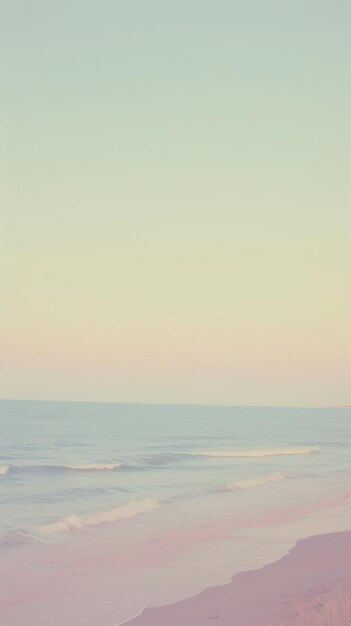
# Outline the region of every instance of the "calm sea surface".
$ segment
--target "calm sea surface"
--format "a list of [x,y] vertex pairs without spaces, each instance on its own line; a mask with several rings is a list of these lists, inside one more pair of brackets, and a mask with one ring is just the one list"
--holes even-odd
[[0,577],[0,613],[5,626],[38,626],[42,624],[116,626],[136,614],[148,604],[161,604],[191,595],[207,586],[224,583],[237,571],[257,567],[281,557],[300,537],[349,528],[351,493],[351,409],[308,409],[45,402],[0,401],[0,551],[2,567]]

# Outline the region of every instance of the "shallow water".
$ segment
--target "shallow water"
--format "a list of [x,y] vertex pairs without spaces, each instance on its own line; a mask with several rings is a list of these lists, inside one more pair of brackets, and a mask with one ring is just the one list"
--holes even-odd
[[80,403],[1,401],[0,494],[0,546],[2,561],[0,600],[6,625],[35,626],[47,623],[113,626],[134,615],[149,603],[157,604],[187,596],[209,585],[225,582],[230,574],[280,557],[294,540],[311,534],[347,528],[347,511],[351,501],[350,409],[307,409]]

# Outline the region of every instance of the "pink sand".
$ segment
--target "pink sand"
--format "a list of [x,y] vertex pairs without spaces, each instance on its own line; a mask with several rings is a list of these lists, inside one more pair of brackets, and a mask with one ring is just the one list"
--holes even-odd
[[316,536],[300,541],[291,552],[275,563],[269,564],[258,570],[241,573],[235,576],[228,585],[207,589],[196,596],[164,607],[148,608],[139,616],[129,621],[127,626],[204,626],[210,624],[217,626],[266,626],[279,618],[284,620],[284,625],[289,626],[291,614],[290,601],[305,598],[310,594],[342,588],[351,589],[351,530],[332,534]]

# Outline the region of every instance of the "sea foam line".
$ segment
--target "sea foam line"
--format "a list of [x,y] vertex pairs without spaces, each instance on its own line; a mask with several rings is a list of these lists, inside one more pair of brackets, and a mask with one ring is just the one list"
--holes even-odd
[[294,477],[291,475],[285,474],[281,472],[273,474],[247,479],[236,481],[229,483],[226,487],[227,490],[233,490],[250,488],[254,488],[260,486],[265,485],[271,482],[276,482]]
[[137,617],[141,616],[141,615],[144,611],[144,610],[150,606],[151,602],[152,601],[148,600],[146,605],[140,609],[138,613],[127,619],[115,625],[116,626],[121,626],[133,620]]
[[123,464],[119,463],[114,464],[112,463],[103,463],[99,464],[85,464],[65,465],[61,467],[72,470],[87,471],[112,471],[119,468]]
[[93,472],[100,471],[112,471],[129,467],[119,463],[93,463],[91,464],[78,464],[56,465],[44,464],[22,465],[14,465],[0,466],[0,475],[3,475],[15,473],[46,473],[64,472],[75,471]]
[[194,456],[220,458],[257,458],[274,456],[293,455],[303,455],[315,453],[320,451],[319,446],[304,446],[306,447],[293,448],[271,449],[254,450],[232,451],[231,450],[225,451],[196,451],[188,453],[189,455]]
[[117,507],[86,514],[80,516],[74,514],[64,517],[59,520],[37,528],[37,531],[41,534],[50,535],[54,535],[61,532],[75,532],[85,528],[96,527],[105,524],[114,523],[121,520],[135,517],[143,513],[150,512],[160,506],[157,500],[153,498],[145,498],[138,501],[131,501],[128,503]]

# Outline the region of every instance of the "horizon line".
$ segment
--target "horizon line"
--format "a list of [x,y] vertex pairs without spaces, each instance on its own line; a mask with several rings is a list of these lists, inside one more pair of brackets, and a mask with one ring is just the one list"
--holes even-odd
[[207,407],[259,408],[308,409],[351,408],[351,404],[317,405],[280,405],[258,404],[240,404],[218,403],[190,402],[142,402],[124,401],[92,400],[41,399],[13,398],[0,398],[0,402],[30,402],[55,403],[100,404],[138,405],[161,406],[200,406]]

